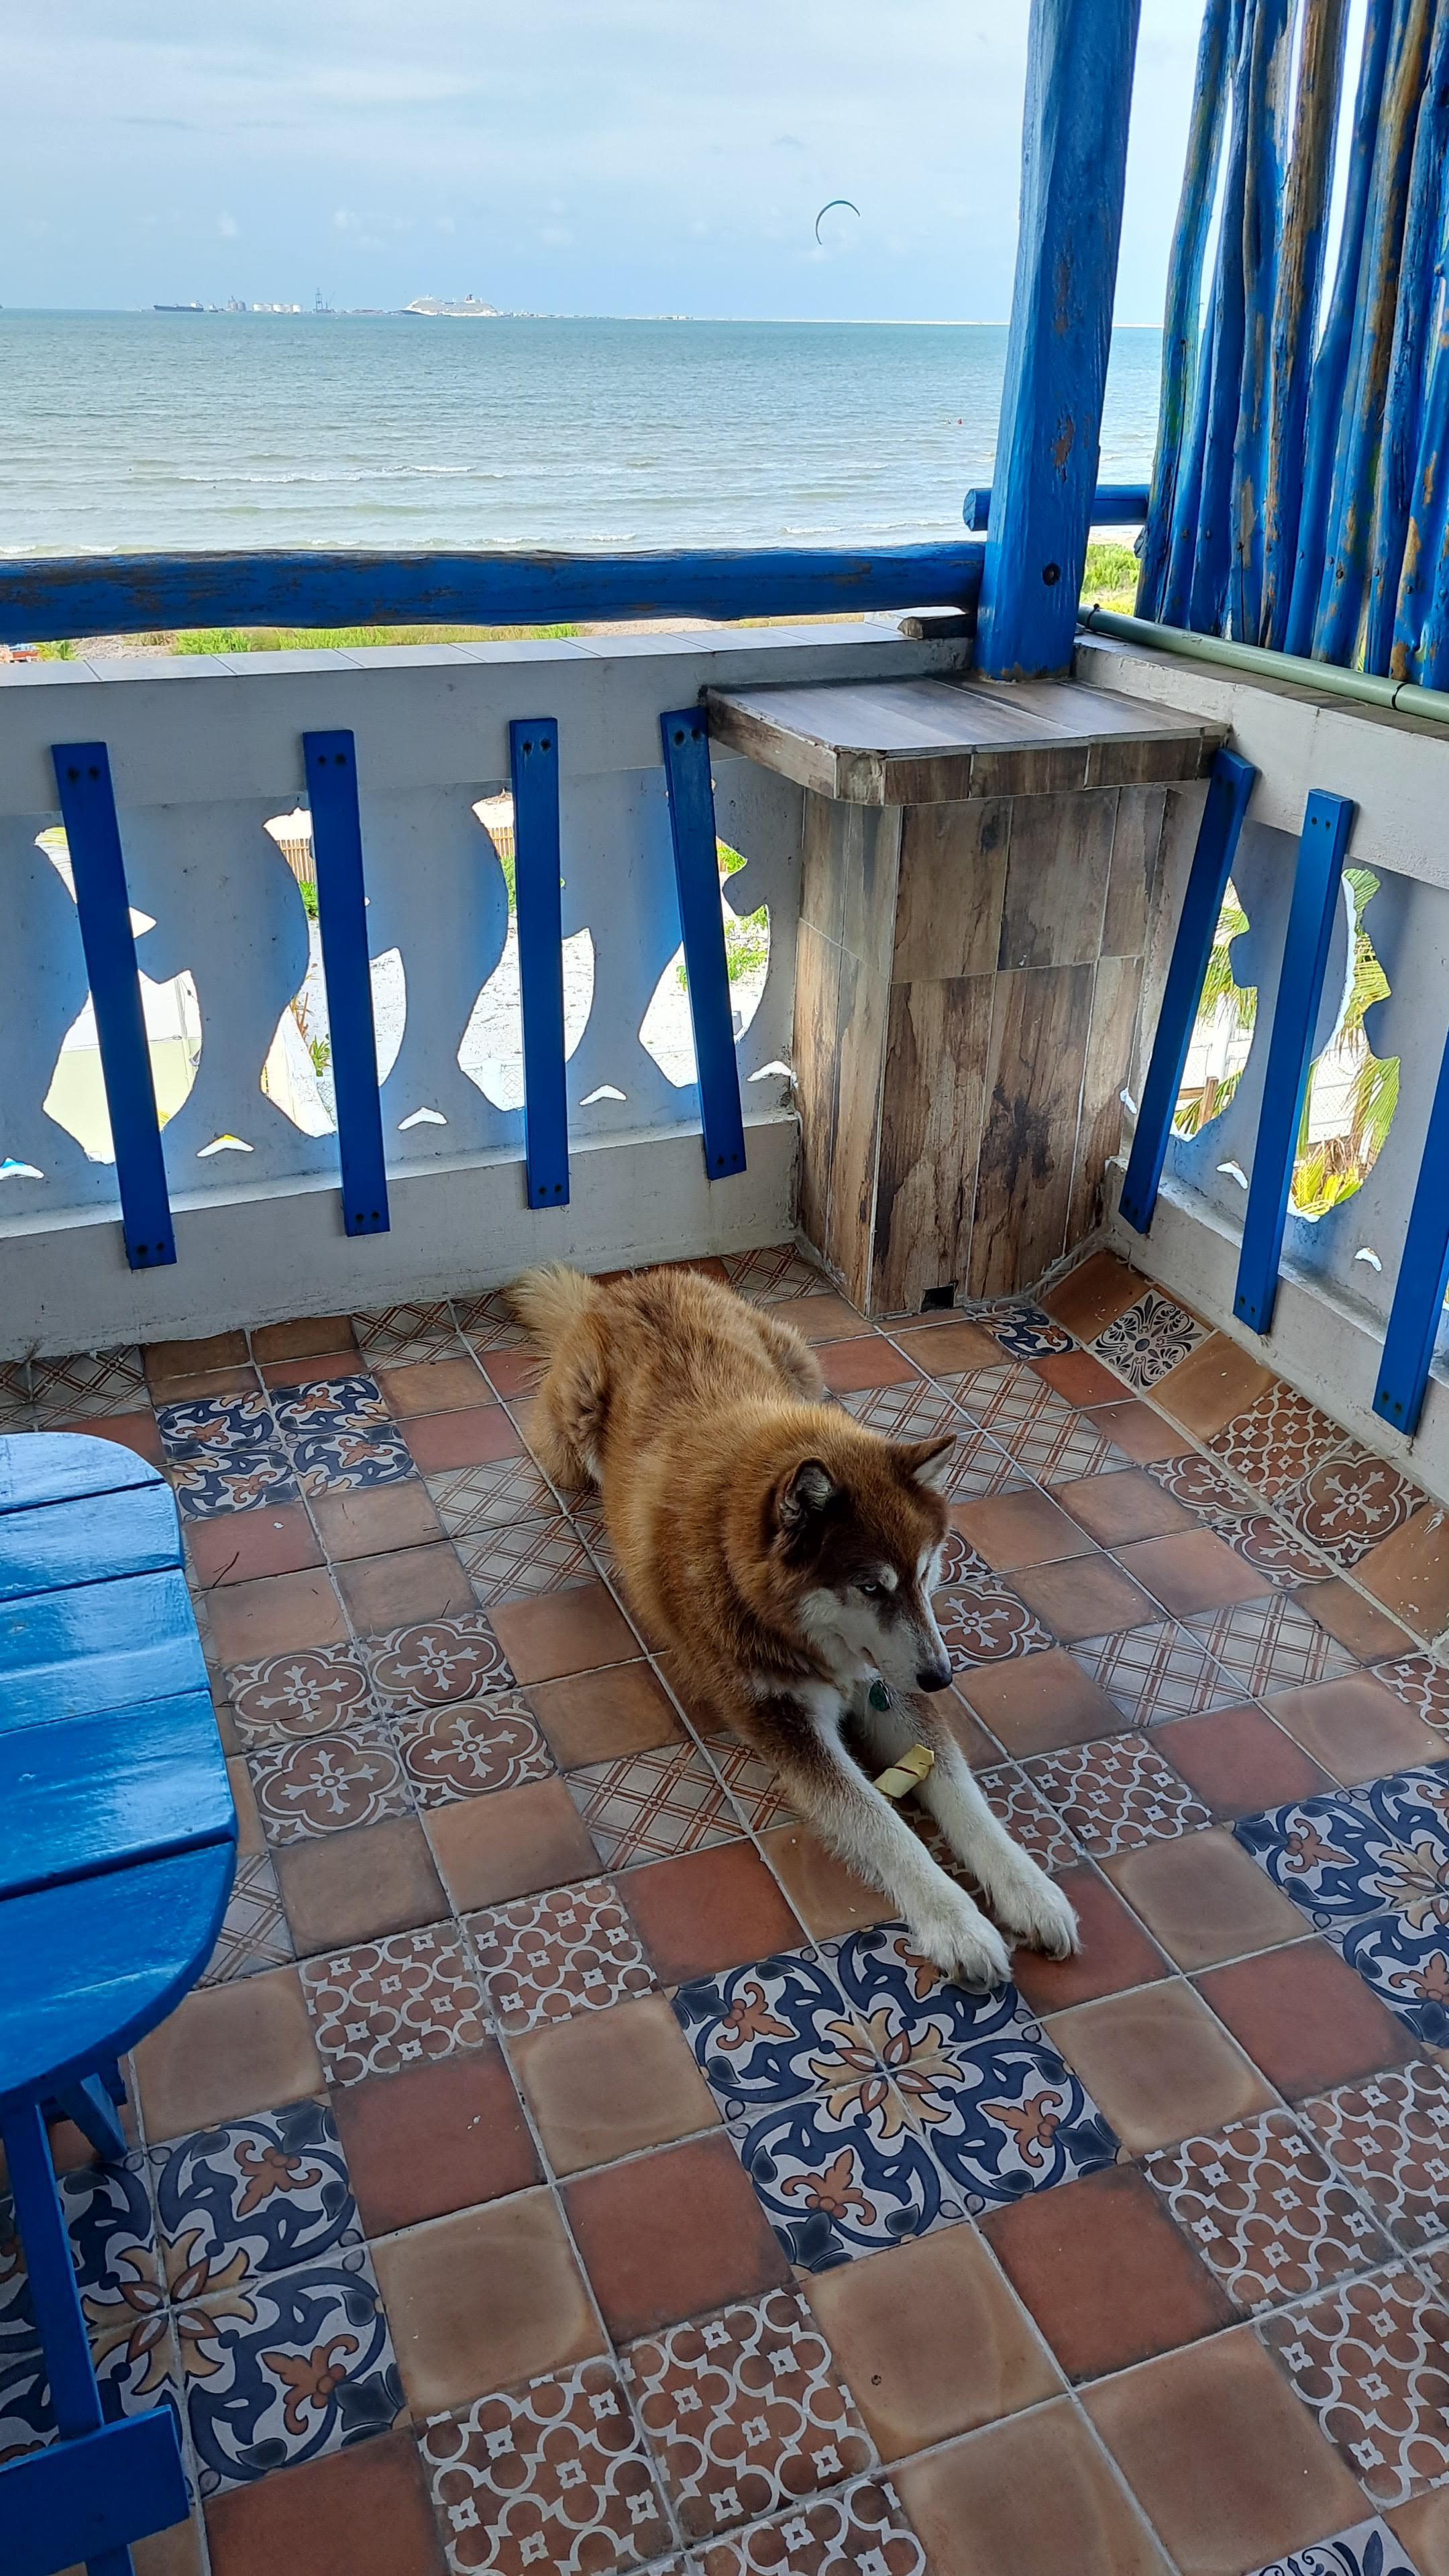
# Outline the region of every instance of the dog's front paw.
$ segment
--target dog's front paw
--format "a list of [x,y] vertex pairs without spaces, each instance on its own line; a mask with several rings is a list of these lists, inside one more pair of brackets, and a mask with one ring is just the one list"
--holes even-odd
[[1010,1955],[997,1929],[964,1894],[953,1894],[951,1898],[931,1901],[913,1911],[909,1925],[914,1944],[946,1975],[974,1986],[990,1988],[1006,1984],[1010,1978]]
[[1074,1910],[1060,1890],[1036,1864],[1021,1856],[1021,1865],[990,1888],[991,1899],[1000,1921],[1016,1938],[1054,1958],[1066,1958],[1080,1948],[1079,1928]]

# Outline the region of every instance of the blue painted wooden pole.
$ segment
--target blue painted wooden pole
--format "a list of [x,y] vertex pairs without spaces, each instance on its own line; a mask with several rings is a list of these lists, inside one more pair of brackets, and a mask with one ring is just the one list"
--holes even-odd
[[1225,614],[1231,555],[1231,503],[1232,467],[1243,364],[1245,297],[1243,227],[1248,165],[1248,115],[1255,17],[1262,0],[1247,0],[1233,76],[1231,118],[1215,278],[1211,374],[1207,392],[1196,530],[1186,623],[1197,632],[1218,632]]
[[1367,587],[1373,487],[1381,437],[1399,283],[1413,145],[1426,64],[1430,0],[1397,0],[1374,165],[1368,227],[1360,285],[1359,325],[1335,444],[1330,545],[1324,567],[1311,649],[1316,658],[1347,664],[1354,660]]
[[1021,220],[994,481],[997,498],[987,541],[977,633],[976,664],[991,677],[1028,677],[1068,668],[1098,464],[1102,401],[1108,360],[1140,0],[1032,0],[1023,134]]
[[712,1183],[745,1169],[742,1114],[719,883],[719,864],[706,718],[701,707],[661,715],[660,726],[692,1027],[694,1036],[706,1170]]
[[515,825],[515,874],[525,1087],[525,1176],[527,1203],[533,1208],[564,1207],[570,1198],[563,987],[558,728],[552,717],[510,722],[510,763]]
[[1409,1437],[1417,1429],[1449,1285],[1449,1046],[1447,1042],[1439,1069],[1372,1407],[1379,1417]]
[[309,800],[337,1123],[344,1231],[351,1237],[385,1232],[390,1225],[379,1092],[354,738],[350,731],[304,733],[304,759]]
[[1200,335],[1201,283],[1214,199],[1227,92],[1225,72],[1234,0],[1206,0],[1201,26],[1183,181],[1171,250],[1165,312],[1159,421],[1135,613],[1157,620],[1166,579],[1175,497],[1186,442],[1191,442],[1191,399]]
[[1324,271],[1328,206],[1340,107],[1347,26],[1347,0],[1306,0],[1292,153],[1288,166],[1271,342],[1271,401],[1262,512],[1262,586],[1257,641],[1279,648],[1286,630],[1302,494],[1306,419]]
[[1363,659],[1367,671],[1383,674],[1391,669],[1401,577],[1419,472],[1426,394],[1426,358],[1441,278],[1435,255],[1443,239],[1446,164],[1449,160],[1449,7],[1440,5],[1434,17],[1425,90],[1419,109],[1413,148],[1382,433],[1374,491]]
[[127,1261],[133,1271],[175,1264],[176,1254],[165,1168],[135,952],[124,863],[106,745],[100,742],[54,746],[52,756],[74,881],[77,911],[88,974],[115,1158]]
[[1421,682],[1426,634],[1437,594],[1449,605],[1449,562],[1446,557],[1449,529],[1446,501],[1449,497],[1449,307],[1447,303],[1438,324],[1429,367],[1418,461],[1405,537],[1389,675],[1396,680]]
[[[1092,497],[1090,519],[1091,527],[1143,525],[1148,513],[1149,489],[1143,484],[1105,485],[1098,483]],[[963,521],[969,533],[984,534],[989,529],[992,486],[975,486],[967,491],[963,505]]]
[[1316,790],[1307,797],[1271,1035],[1241,1246],[1234,1311],[1254,1331],[1266,1335],[1272,1323],[1293,1167],[1312,1059],[1311,1053],[1335,916],[1341,895],[1343,861],[1355,810],[1351,801]]
[[1271,335],[1275,312],[1284,175],[1283,160],[1293,13],[1289,0],[1259,0],[1253,16],[1248,75],[1247,146],[1243,217],[1244,329],[1243,362],[1231,464],[1229,613],[1233,637],[1252,643],[1260,642],[1264,527],[1263,509],[1269,436]]
[[1305,657],[1309,653],[1327,544],[1334,446],[1353,347],[1365,231],[1394,0],[1368,0],[1337,264],[1327,318],[1312,372],[1305,432],[1303,482],[1288,611],[1282,636],[1273,638],[1288,652]]

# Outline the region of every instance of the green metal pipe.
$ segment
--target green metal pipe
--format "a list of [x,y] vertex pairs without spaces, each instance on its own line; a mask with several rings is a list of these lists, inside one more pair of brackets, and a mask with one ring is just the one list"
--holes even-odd
[[1307,687],[1316,692],[1449,724],[1449,692],[1342,668],[1333,664],[1160,624],[1130,615],[1095,607],[1079,615],[1078,630],[1102,634],[1178,658]]

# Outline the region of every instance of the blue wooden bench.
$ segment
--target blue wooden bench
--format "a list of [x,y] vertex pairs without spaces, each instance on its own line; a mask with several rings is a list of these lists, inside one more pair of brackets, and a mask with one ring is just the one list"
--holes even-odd
[[188,2506],[177,2428],[170,2409],[105,2422],[46,2136],[46,2113],[67,2113],[105,2159],[125,2154],[118,2057],[171,2011],[207,1964],[235,1871],[236,1819],[184,1576],[175,1503],[160,1475],[120,1445],[72,1434],[0,1437],[0,2129],[60,2441],[0,2466],[0,2561],[8,2576],[45,2576],[83,2561],[93,2576],[131,2576],[130,2542],[185,2518]]

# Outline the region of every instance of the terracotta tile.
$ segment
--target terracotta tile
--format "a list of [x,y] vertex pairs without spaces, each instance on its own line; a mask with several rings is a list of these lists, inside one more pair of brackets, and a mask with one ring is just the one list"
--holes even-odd
[[1144,1465],[1181,1457],[1191,1445],[1186,1435],[1167,1422],[1161,1414],[1138,1398],[1130,1397],[1114,1403],[1093,1406],[1086,1417],[1090,1424],[1129,1458]]
[[1094,2379],[1211,2334],[1234,2320],[1232,2305],[1136,2170],[1118,2165],[987,2213],[981,2223],[986,2239],[1068,2377],[1075,2381]]
[[1347,2271],[1362,2271],[1391,2257],[1390,2244],[1287,2111],[1272,2111],[1148,2159],[1147,2173],[1179,2228],[1196,2244],[1206,2265],[1241,2312],[1279,2306],[1322,2288]]
[[1154,1400],[1166,1414],[1204,1442],[1250,1405],[1274,1383],[1273,1372],[1224,1334],[1214,1332],[1164,1377],[1155,1390]]
[[1428,1500],[1423,1491],[1387,1459],[1348,1440],[1309,1469],[1297,1487],[1281,1497],[1279,1508],[1296,1531],[1340,1569],[1354,1568],[1377,1546],[1406,1525]]
[[1449,2075],[1443,2065],[1422,2061],[1399,2071],[1380,2073],[1360,2083],[1344,2085],[1302,2104],[1302,2113],[1333,2163],[1367,2198],[1396,2239],[1410,2251],[1449,2234]]
[[393,1484],[357,1489],[338,1488],[313,1495],[310,1507],[328,1557],[335,1563],[443,1541],[443,1531],[438,1515],[420,1477]]
[[1085,2393],[1083,2404],[1184,2576],[1229,2576],[1229,2571],[1266,2569],[1271,2562],[1362,2519],[1362,2494],[1247,2326],[1241,2328],[1151,2362]]
[[1192,1971],[1302,1938],[1303,1919],[1299,1909],[1285,1898],[1228,1832],[1218,1829],[1151,1843],[1105,1860],[1101,1867],[1180,1969]]
[[264,1837],[255,1795],[244,1760],[233,1755],[227,1759],[228,1780],[237,1814],[238,1830],[238,1853],[245,1856],[255,1855],[264,1848]]
[[285,1391],[326,1384],[366,1373],[366,1361],[354,1345],[327,1350],[303,1357],[262,1363],[260,1371],[263,1387]]
[[527,2565],[599,2576],[639,2564],[672,2544],[665,2503],[612,2360],[598,2359],[477,2400],[462,2416],[433,2418],[420,2438],[439,2526],[449,2534],[449,2562],[456,2576],[489,2569],[503,2576],[520,2576]]
[[392,1415],[398,1419],[474,1407],[487,1400],[488,1388],[478,1364],[469,1356],[458,1355],[403,1365],[382,1365],[376,1371],[377,1382]]
[[1013,1971],[1017,1988],[1033,2012],[1041,2016],[1102,1996],[1152,1982],[1170,1973],[1165,1958],[1117,1894],[1092,1867],[1081,1865],[1060,1871],[1056,1882],[1077,1913],[1081,1940],[1081,1951],[1067,1960],[1056,1961],[1023,1946],[1014,1952]]
[[401,2073],[408,2064],[429,2062],[484,2045],[486,2037],[479,1980],[455,1924],[446,1922],[364,1943],[302,1965],[300,1973],[318,2048],[333,2092],[373,2078]]
[[425,1824],[436,1862],[457,1911],[487,1906],[596,1874],[599,1862],[563,1781],[554,1777],[430,1810]]
[[800,1927],[770,1873],[751,1846],[741,1842],[650,1864],[627,1873],[627,1906],[663,1984],[689,1980],[796,1946]]
[[1271,1500],[1288,1492],[1312,1467],[1343,1444],[1342,1428],[1284,1381],[1275,1380],[1254,1401],[1210,1439],[1209,1447],[1248,1485]]
[[265,1502],[254,1510],[215,1517],[191,1517],[185,1524],[187,1554],[204,1589],[298,1571],[322,1564],[322,1551],[305,1507],[299,1502],[270,1505]]
[[597,1880],[521,1899],[467,1919],[490,2013],[499,2030],[510,2037],[583,2013],[601,2011],[629,1997],[652,1991],[656,1983],[624,1904],[607,1881]]
[[401,1426],[405,1441],[421,1472],[429,1476],[449,1470],[527,1456],[524,1440],[501,1404],[496,1401],[456,1410],[405,1418]]
[[292,1936],[299,1958],[329,1952],[348,1944],[424,1926],[445,1918],[450,1910],[420,1822],[413,1816],[392,1818],[342,1834],[322,1836],[284,1846],[273,1855]]
[[650,1994],[539,2029],[511,2042],[512,2062],[554,2172],[563,2177],[717,2126],[719,2114],[668,2001]]
[[1409,1635],[1340,1575],[1323,1582],[1316,1582],[1294,1596],[1299,1605],[1362,1663],[1371,1664],[1413,1652],[1413,1642]]
[[251,1335],[252,1357],[259,1363],[284,1362],[321,1355],[340,1355],[347,1352],[356,1353],[356,1340],[350,1317],[343,1314],[299,1318],[254,1328]]
[[791,1300],[788,1322],[814,1344],[859,1336],[866,1320],[842,1297],[827,1291]]
[[1291,2100],[1382,2069],[1405,2065],[1416,2053],[1413,2038],[1348,1966],[1324,1943],[1314,1938],[1209,1972],[1199,1980],[1202,1995],[1272,2083]]
[[377,1636],[404,1625],[469,1612],[475,1608],[471,1587],[452,1544],[442,1543],[429,1547],[410,1547],[340,1566],[337,1581],[354,1628],[361,1637]]
[[1327,2439],[1334,2443],[1374,2504],[1382,2508],[1403,2504],[1411,2495],[1449,2479],[1449,2312],[1444,2303],[1443,2254],[1426,2259],[1427,2280],[1405,2267],[1342,2283],[1310,2306],[1263,2320],[1259,2330]]
[[1218,1817],[1225,1822],[1330,1789],[1334,1783],[1263,1711],[1246,1706],[1216,1709],[1170,1721],[1156,1732],[1161,1752]]
[[1074,1350],[1032,1358],[1029,1364],[1049,1388],[1073,1405],[1083,1408],[1120,1401],[1120,1383],[1089,1350]]
[[836,1392],[851,1392],[867,1388],[907,1383],[917,1379],[918,1373],[912,1362],[881,1335],[870,1334],[857,1339],[828,1343],[818,1354],[827,1387]]
[[1099,1554],[1058,1564],[1021,1569],[1013,1587],[1062,1643],[1069,1644],[1151,1622],[1157,1615],[1154,1603],[1119,1567]]
[[[1054,1499],[1032,1488],[959,1506],[953,1515],[954,1525],[992,1570],[1007,1571],[1094,1552],[1093,1541]],[[1095,1478],[1093,1484],[1113,1481],[1106,1478]]]
[[812,1938],[829,1938],[891,1919],[895,1910],[892,1901],[840,1861],[806,1825],[779,1826],[762,1837],[761,1847],[784,1888],[791,1906]]
[[566,1770],[591,1762],[614,1759],[682,1739],[683,1732],[673,1706],[647,1663],[643,1660],[532,1687],[527,1698],[560,1767]]
[[1443,1740],[1394,1694],[1367,1672],[1273,1693],[1267,1702],[1272,1717],[1314,1758],[1345,1785],[1357,1785],[1388,1772],[1439,1760],[1444,1752]]
[[1047,2034],[1073,2067],[1126,2149],[1134,2155],[1272,2106],[1273,2097],[1252,2064],[1216,2024],[1195,1993],[1173,1981],[1078,2006],[1050,2018]]
[[1111,1740],[1032,1758],[1026,1767],[1028,1779],[1089,1853],[1101,1859],[1159,1838],[1179,1837],[1210,1825],[1210,1815],[1142,1734],[1127,1734]]
[[1067,2399],[1060,2399],[1021,2420],[997,2425],[898,2469],[893,2483],[927,2549],[934,2576],[1044,2576],[1059,2569],[1070,2576],[1169,2576],[1168,2566],[1087,2423]]
[[539,2159],[500,2049],[491,2041],[485,2046],[336,2090],[331,2102],[364,2230],[372,2238],[523,2190],[540,2179]]
[[603,1584],[590,1584],[559,1594],[499,1605],[492,1622],[519,1682],[549,1681],[636,1658],[638,1649],[634,1635]]
[[1003,1351],[995,1339],[978,1325],[961,1319],[955,1321],[898,1332],[892,1337],[920,1371],[937,1378],[965,1373],[998,1369],[1002,1365]]
[[801,2286],[882,2458],[889,2461],[1040,2403],[1058,2393],[1060,2377],[1001,2280],[973,2228],[962,2225],[808,2276]]
[[1118,1562],[1172,1615],[1183,1618],[1261,1596],[1272,1590],[1271,1579],[1229,1548],[1214,1531],[1200,1528],[1121,1546],[1117,1551]]
[[1046,1311],[1080,1341],[1093,1340],[1142,1296],[1146,1282],[1108,1252],[1094,1254],[1043,1294],[1040,1301]]
[[1132,1541],[1154,1538],[1195,1527],[1191,1514],[1148,1475],[1134,1468],[1098,1474],[1054,1487],[1055,1501],[1101,1545],[1115,1548]]
[[681,2144],[566,2183],[563,2196],[571,2229],[610,2333],[618,2343],[738,2298],[751,2298],[790,2278],[785,2256],[732,2149],[722,2136]]
[[536,1390],[542,1374],[542,1361],[532,1350],[523,1348],[490,1347],[481,1353],[481,1363],[498,1398],[511,1402]]
[[938,1710],[966,1758],[972,1765],[1000,1763],[1000,1747],[960,1696],[954,1684],[937,1702]]
[[308,2576],[444,2576],[445,2564],[412,2434],[405,2430],[381,2435],[328,2456],[282,2470],[209,2500],[205,2516],[212,2576],[267,2576],[267,2571],[288,2567]]
[[465,2405],[474,2398],[597,2354],[603,2340],[552,2194],[536,2189],[495,2205],[440,2219],[374,2243],[373,2257],[408,2403],[417,2419]]
[[1053,1649],[991,1667],[980,1666],[961,1676],[960,1687],[970,1706],[1009,1752],[1025,1756],[1091,1740],[1123,1729],[1127,1721],[1105,1693],[1063,1649]]
[[120,1412],[107,1416],[66,1419],[52,1427],[85,1436],[105,1438],[130,1449],[148,1463],[158,1467],[164,1466],[164,1451],[154,1414],[149,1411]]
[[1449,1624],[1449,1519],[1440,1507],[1430,1505],[1364,1557],[1356,1569],[1357,1581],[1395,1617],[1403,1620],[1416,1636],[1433,1639]]
[[[1441,2488],[1390,2510],[1386,2519],[1411,2560],[1418,2576],[1449,2576],[1449,2488]],[[1402,2576],[1402,2571],[1389,2567],[1386,2576]]]
[[164,2022],[137,2045],[135,2060],[147,2136],[153,2143],[321,2091],[323,2077],[296,1968],[279,1968],[229,1983],[193,1991]]
[[[205,2528],[199,2514],[193,2514],[186,2522],[130,2543],[134,2576],[205,2576]],[[63,2572],[63,2576],[87,2576],[87,2570],[77,2565]],[[429,2569],[437,2562],[428,2561]]]
[[154,1393],[157,1383],[181,1376],[245,1366],[250,1356],[245,1331],[237,1330],[191,1340],[176,1340],[153,1343],[143,1350],[142,1357],[147,1383]]
[[264,1577],[254,1581],[219,1587],[208,1597],[214,1646],[220,1663],[230,1665],[295,1650],[345,1643],[347,1628],[337,1590],[329,1573],[322,1568]]

